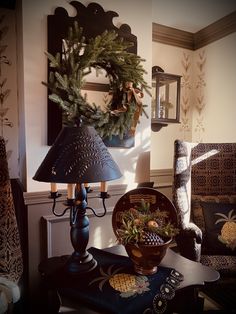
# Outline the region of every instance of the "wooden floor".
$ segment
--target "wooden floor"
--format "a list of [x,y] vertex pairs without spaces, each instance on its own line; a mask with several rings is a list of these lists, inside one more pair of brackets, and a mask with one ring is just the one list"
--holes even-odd
[[199,296],[204,298],[204,312],[211,311],[215,310],[214,311],[220,310],[220,309],[219,305],[214,302],[213,300],[209,299],[209,297],[204,294],[200,292]]

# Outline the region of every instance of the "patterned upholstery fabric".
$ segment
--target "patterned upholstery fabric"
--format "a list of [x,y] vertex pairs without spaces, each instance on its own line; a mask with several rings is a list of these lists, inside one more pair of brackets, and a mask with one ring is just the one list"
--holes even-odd
[[9,177],[8,166],[6,155],[5,143],[4,139],[0,136],[0,276],[6,278],[15,282],[18,282],[23,272],[22,252],[21,251],[20,241],[13,200],[10,181]]
[[227,275],[232,276],[232,275],[236,276],[236,260],[235,256],[231,256],[215,255],[202,255],[201,258],[201,263],[207,266],[213,267],[215,269],[221,273],[221,275]]
[[192,194],[199,195],[225,195],[229,194],[232,195],[236,195],[236,143],[228,143],[212,144],[200,143],[194,147],[191,151],[192,177]]
[[200,205],[200,201],[208,201],[222,203],[236,203],[236,143],[212,143],[192,143],[176,140],[174,150],[174,173],[173,196],[173,201],[177,209],[179,220],[180,233],[176,240],[181,254],[186,257],[196,261],[201,261],[206,264],[214,267],[217,261],[217,269],[220,269],[220,260],[222,257],[222,267],[224,268],[228,261],[227,269],[235,270],[236,264],[236,256],[219,256],[215,257],[201,256],[201,253],[207,254],[207,248],[202,248],[201,243],[205,233],[205,228],[203,214]]
[[201,253],[202,232],[200,228],[196,225],[194,223],[190,223],[191,219],[191,154],[192,148],[197,144],[183,142],[176,139],[174,149],[174,171],[173,194],[173,201],[177,211],[179,223],[180,232],[178,236],[176,236],[176,241],[180,252],[183,256],[195,261],[200,261]]

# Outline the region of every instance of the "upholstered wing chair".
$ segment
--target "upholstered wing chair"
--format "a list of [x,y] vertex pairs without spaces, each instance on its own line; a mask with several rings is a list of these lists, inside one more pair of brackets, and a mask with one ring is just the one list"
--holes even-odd
[[174,144],[174,169],[173,200],[178,213],[180,233],[176,238],[177,245],[181,255],[195,261],[201,262],[206,265],[214,268],[220,272],[221,276],[221,282],[225,280],[236,288],[236,215],[236,143],[193,143],[176,140]]
[[[13,303],[19,303],[21,295],[21,280],[23,273],[23,262],[19,231],[15,209],[20,204],[19,197],[16,198],[17,202],[18,203],[14,204],[13,188],[16,193],[19,191],[15,188],[16,184],[15,178],[11,183],[9,176],[8,165],[4,138],[0,136],[0,313],[12,313],[16,308],[20,309],[18,305],[13,307]],[[21,211],[20,216],[24,215]]]

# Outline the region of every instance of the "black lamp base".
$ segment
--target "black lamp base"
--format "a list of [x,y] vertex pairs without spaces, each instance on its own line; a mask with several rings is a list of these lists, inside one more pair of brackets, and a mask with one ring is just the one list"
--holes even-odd
[[86,251],[86,252],[82,254],[84,255],[78,254],[75,252],[70,256],[65,265],[65,268],[67,272],[76,274],[80,274],[92,271],[97,265],[97,261],[95,260],[91,254]]

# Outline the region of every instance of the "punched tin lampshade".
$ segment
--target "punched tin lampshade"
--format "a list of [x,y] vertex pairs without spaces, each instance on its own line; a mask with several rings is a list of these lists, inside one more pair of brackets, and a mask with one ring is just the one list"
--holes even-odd
[[35,181],[62,183],[89,183],[114,180],[121,177],[122,175],[117,165],[114,161],[102,140],[93,127],[84,125],[76,127],[63,127],[55,141],[33,178]]

